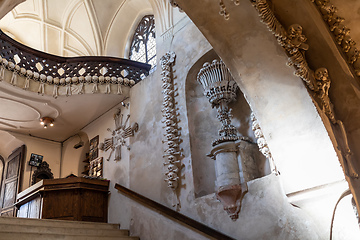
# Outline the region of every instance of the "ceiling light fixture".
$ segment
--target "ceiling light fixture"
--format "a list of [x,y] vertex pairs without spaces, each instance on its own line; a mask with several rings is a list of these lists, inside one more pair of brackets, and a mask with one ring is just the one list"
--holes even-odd
[[54,126],[54,119],[50,117],[44,117],[40,118],[40,124],[43,125],[44,128],[47,128],[48,126],[52,126],[50,127]]

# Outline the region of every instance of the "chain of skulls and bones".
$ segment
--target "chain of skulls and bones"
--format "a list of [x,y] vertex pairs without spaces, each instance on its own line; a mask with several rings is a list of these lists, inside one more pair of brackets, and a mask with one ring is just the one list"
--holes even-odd
[[174,87],[172,71],[172,67],[175,61],[175,52],[168,52],[162,57],[160,61],[162,70],[161,74],[162,76],[163,101],[162,108],[162,114],[163,118],[162,122],[165,130],[164,135],[165,137],[163,141],[165,148],[163,156],[166,160],[164,164],[167,168],[165,175],[166,175],[165,181],[167,182],[169,188],[174,190],[178,187],[179,173],[179,169],[180,163],[179,158],[181,154],[179,146],[179,130],[177,124],[177,114],[175,106],[175,91]]

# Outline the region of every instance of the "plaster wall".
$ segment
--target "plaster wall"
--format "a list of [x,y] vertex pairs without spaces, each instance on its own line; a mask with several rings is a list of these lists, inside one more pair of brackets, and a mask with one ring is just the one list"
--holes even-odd
[[[179,91],[176,99],[179,115],[179,127],[181,127],[181,146],[183,153],[181,176],[181,182],[179,190],[180,212],[190,217],[237,239],[311,239],[319,239],[318,231],[311,219],[305,212],[290,205],[287,201],[281,186],[280,177],[272,174],[249,182],[249,192],[245,196],[238,221],[234,222],[228,217],[221,204],[216,199],[215,194],[211,194],[201,197],[196,197],[194,185],[195,179],[199,176],[195,174],[193,161],[197,160],[192,157],[187,111],[186,94],[186,78],[190,69],[211,47],[196,27],[188,20],[182,20],[182,27],[175,32],[172,41],[163,41],[158,48],[158,59],[168,50],[172,50],[177,54],[176,63],[174,67],[176,87]],[[131,148],[129,152],[123,149],[123,159],[116,163],[112,155],[109,161],[105,160],[109,153],[100,151],[99,155],[104,157],[104,177],[110,180],[109,221],[120,223],[122,228],[129,228],[131,233],[139,236],[143,239],[203,239],[199,235],[191,230],[177,224],[170,224],[169,220],[160,221],[158,214],[124,197],[114,189],[114,184],[118,183],[171,208],[176,199],[174,193],[169,189],[164,181],[164,161],[163,157],[161,112],[162,98],[161,90],[160,65],[157,70],[152,74],[132,88],[129,101],[130,105],[129,109],[122,108],[124,115],[129,111],[131,115],[130,122],[139,124],[139,131],[129,140]],[[117,109],[114,108],[83,129],[90,139],[98,134],[101,141],[112,134],[105,129],[114,127],[113,115]],[[178,228],[183,229],[181,235]]]
[[[158,60],[166,52],[170,50],[175,52],[177,56],[174,68],[175,82],[178,93],[176,99],[181,130],[181,146],[183,152],[180,186],[178,192],[181,213],[190,217],[237,239],[328,239],[327,225],[318,224],[316,206],[322,206],[313,203],[314,198],[309,198],[302,205],[304,209],[297,208],[290,204],[285,194],[302,190],[344,179],[327,133],[301,80],[293,76],[292,70],[285,66],[286,56],[278,46],[273,37],[259,21],[254,10],[245,5],[236,22],[243,31],[236,29],[229,33],[231,44],[213,41],[216,37],[213,32],[221,27],[232,29],[232,25],[216,26],[212,30],[205,27],[206,21],[197,22],[201,30],[207,34],[218,54],[226,61],[251,107],[256,113],[275,160],[281,173],[280,175],[271,174],[248,182],[249,191],[244,197],[239,218],[236,222],[231,221],[213,193],[199,197],[196,193],[195,184],[199,176],[194,168],[203,167],[193,163],[199,160],[193,156],[191,143],[192,133],[188,116],[190,108],[186,101],[187,93],[191,88],[186,83],[189,71],[200,58],[213,48],[188,18],[182,19],[172,28],[172,37],[157,40],[157,52]],[[99,156],[104,156],[104,177],[110,180],[109,222],[120,222],[122,228],[129,228],[131,233],[145,239],[202,239],[197,233],[176,224],[170,224],[168,219],[160,220],[158,214],[131,201],[114,190],[114,184],[118,183],[171,208],[176,201],[175,194],[165,185],[164,176],[162,136],[161,109],[162,103],[160,65],[156,71],[131,89],[129,109],[122,108],[124,114],[131,112],[130,122],[139,123],[139,131],[129,141],[131,148],[129,152],[123,150],[123,159],[115,163],[113,156],[106,162],[109,153],[99,152]],[[96,135],[100,135],[100,142],[111,134],[105,129],[114,127],[113,115],[116,107],[83,129],[90,139]],[[327,206],[321,210],[327,213],[332,212],[332,206]],[[319,169],[325,165],[327,170],[319,174]],[[193,129],[199,128],[201,123],[195,123]],[[236,48],[230,48],[234,42],[238,43]],[[324,196],[321,201],[326,202],[328,198]],[[194,113],[199,109],[193,108]]]
[[26,146],[25,158],[24,161],[23,170],[22,183],[20,191],[21,191],[31,186],[32,177],[32,173],[36,170],[36,167],[31,167],[29,164],[30,157],[32,153],[38,154],[43,156],[43,161],[47,161],[55,179],[60,177],[61,153],[61,143],[46,140],[21,134],[15,133],[10,133],[18,139],[24,142]]
[[[129,199],[119,194],[114,187],[115,182],[129,188],[130,168],[129,158],[130,152],[123,146],[120,161],[114,161],[114,152],[110,157],[110,150],[106,152],[99,150],[99,157],[103,157],[103,174],[104,178],[110,180],[110,184],[109,189],[110,193],[109,198],[109,202],[108,221],[111,223],[120,223],[122,228],[129,229],[130,221],[130,212]],[[123,107],[120,103],[99,118],[84,128],[82,131],[87,134],[88,138],[91,139],[99,134],[99,142],[103,143],[105,138],[109,138],[112,136],[110,131],[106,130],[109,128],[111,131],[115,129],[114,115],[119,107],[120,108],[125,120],[127,116],[130,112],[133,102],[131,102],[129,108]],[[125,104],[129,103],[129,100],[123,100]],[[132,119],[130,117],[130,123],[133,123]],[[131,149],[135,149],[130,144]],[[127,143],[129,143],[129,139],[127,139]]]
[[[62,150],[61,178],[62,176],[62,178],[67,176],[71,174],[73,174],[77,176],[83,176],[82,171],[83,173],[85,164],[83,161],[86,159],[86,153],[89,153],[89,140],[86,134],[82,133],[78,135],[75,135],[71,137],[66,141],[63,143]],[[84,146],[80,148],[76,149],[74,147],[75,144],[79,143],[80,139],[79,135],[84,143]]]

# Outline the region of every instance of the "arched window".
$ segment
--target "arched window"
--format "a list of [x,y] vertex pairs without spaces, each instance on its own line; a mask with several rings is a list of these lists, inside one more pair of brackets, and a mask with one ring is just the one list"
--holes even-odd
[[150,64],[153,70],[156,65],[156,51],[155,28],[154,15],[145,15],[142,19],[138,25],[133,36],[132,40],[129,54],[129,58],[132,60]]

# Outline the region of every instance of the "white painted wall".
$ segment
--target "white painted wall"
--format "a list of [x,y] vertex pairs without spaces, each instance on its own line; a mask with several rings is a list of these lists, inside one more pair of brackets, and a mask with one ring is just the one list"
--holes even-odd
[[84,142],[84,146],[80,148],[76,149],[74,147],[75,144],[79,143],[80,139],[78,135],[73,136],[63,143],[62,152],[61,176],[62,178],[67,176],[71,174],[73,174],[77,176],[83,176],[82,171],[83,173],[85,164],[83,161],[86,159],[86,153],[90,152],[89,151],[89,140],[86,134],[80,132],[79,135],[81,136],[81,140]]
[[31,180],[32,174],[36,169],[36,167],[31,167],[29,164],[30,157],[32,153],[38,154],[43,156],[43,161],[45,161],[49,164],[49,168],[50,168],[55,178],[59,178],[60,174],[61,154],[61,143],[51,141],[29,136],[16,133],[10,133],[18,139],[24,142],[26,146],[26,152],[24,162],[25,160],[24,168],[21,191],[27,188],[31,185]]

